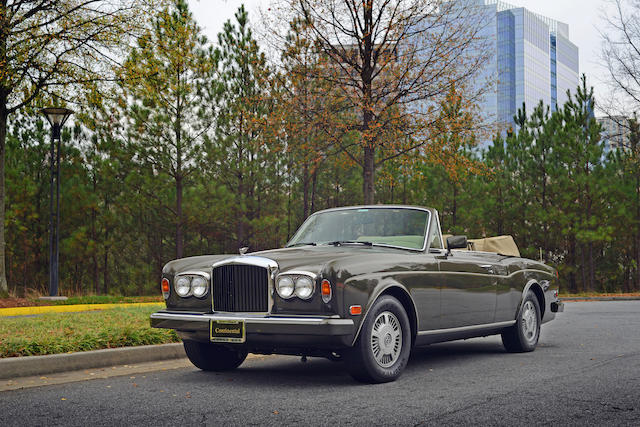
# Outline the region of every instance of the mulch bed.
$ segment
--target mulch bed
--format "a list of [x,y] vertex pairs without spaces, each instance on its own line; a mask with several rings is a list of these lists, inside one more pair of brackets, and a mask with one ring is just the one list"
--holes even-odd
[[35,306],[48,305],[52,305],[45,302],[39,302],[31,300],[24,298],[15,298],[12,297],[8,298],[0,298],[0,308],[26,307]]

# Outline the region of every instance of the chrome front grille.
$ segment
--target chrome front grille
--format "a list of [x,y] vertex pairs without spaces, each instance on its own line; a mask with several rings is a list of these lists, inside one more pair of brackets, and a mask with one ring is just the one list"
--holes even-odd
[[239,264],[227,264],[213,268],[212,287],[213,311],[234,312],[267,312],[269,308],[269,269],[260,266]]

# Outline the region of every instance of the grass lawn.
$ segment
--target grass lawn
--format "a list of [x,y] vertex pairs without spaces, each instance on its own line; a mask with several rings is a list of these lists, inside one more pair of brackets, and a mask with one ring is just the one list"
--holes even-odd
[[571,298],[590,297],[640,297],[640,292],[624,293],[610,293],[588,292],[582,292],[574,293],[560,292],[559,297]]
[[75,313],[53,313],[30,317],[0,318],[0,357],[28,356],[93,350],[118,347],[168,343],[181,341],[173,330],[153,329],[149,326],[149,316],[159,307],[127,307],[107,310]]

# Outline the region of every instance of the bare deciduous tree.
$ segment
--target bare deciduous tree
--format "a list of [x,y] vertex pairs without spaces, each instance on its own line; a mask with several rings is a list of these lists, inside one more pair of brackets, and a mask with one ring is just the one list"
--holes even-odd
[[4,163],[7,120],[9,115],[41,98],[56,96],[70,102],[72,97],[70,90],[72,85],[113,78],[112,66],[117,64],[115,51],[125,44],[128,36],[139,24],[139,14],[152,10],[153,0],[113,0],[108,2],[95,0],[0,0],[0,293],[6,293],[8,289],[5,270],[5,246],[4,223],[5,216]]
[[602,43],[601,58],[609,73],[610,98],[600,105],[612,121],[616,123],[622,135],[614,135],[623,143],[626,154],[624,158],[625,166],[630,169],[635,188],[635,217],[632,226],[635,230],[633,243],[635,258],[635,287],[640,286],[640,148],[637,116],[640,111],[640,0],[612,0],[611,12],[605,13],[603,17],[607,25],[601,33]]
[[636,0],[613,0],[611,9],[602,16],[607,26],[601,31],[602,43],[601,60],[610,73],[608,77],[611,97],[604,106],[610,116],[622,115],[627,117],[631,111],[638,111],[640,107],[640,3]]
[[[297,17],[304,19],[326,64],[318,77],[331,84],[335,92],[354,113],[351,122],[334,123],[345,132],[357,132],[359,136],[355,147],[342,147],[362,168],[364,203],[374,203],[375,170],[385,161],[406,154],[423,146],[433,140],[439,105],[454,84],[466,102],[476,102],[488,86],[477,79],[488,57],[482,30],[488,23],[485,9],[474,2],[436,0],[288,0],[273,8],[278,16]],[[380,138],[384,134],[393,138]]]

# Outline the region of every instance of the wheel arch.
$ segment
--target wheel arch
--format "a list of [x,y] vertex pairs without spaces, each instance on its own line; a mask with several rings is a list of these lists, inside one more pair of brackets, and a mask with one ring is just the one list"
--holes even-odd
[[416,307],[407,289],[399,283],[391,283],[377,290],[369,300],[365,314],[361,320],[359,326],[352,343],[354,345],[360,334],[363,325],[370,312],[370,307],[381,297],[385,295],[392,296],[398,300],[403,307],[409,319],[411,331],[411,341],[412,347],[415,342],[418,329],[418,319]]
[[519,306],[522,305],[522,300],[523,302],[529,290],[533,292],[537,299],[539,304],[541,314],[540,312],[541,319],[544,317],[546,305],[545,307],[545,301],[544,292],[541,286],[537,280],[530,280],[525,287],[522,294],[522,298]]

